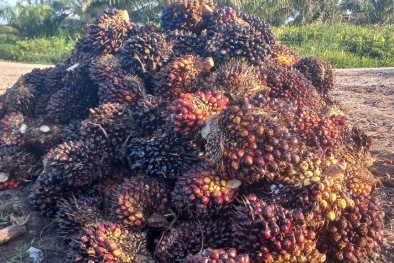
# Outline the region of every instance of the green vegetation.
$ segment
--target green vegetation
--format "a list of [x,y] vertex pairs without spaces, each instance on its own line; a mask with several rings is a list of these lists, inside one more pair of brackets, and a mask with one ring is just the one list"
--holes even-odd
[[295,51],[302,57],[314,56],[323,58],[331,62],[335,68],[377,67],[383,67],[394,66],[394,25],[379,26],[375,25],[360,26],[348,24],[311,24],[297,27],[294,26],[273,28],[278,40]]

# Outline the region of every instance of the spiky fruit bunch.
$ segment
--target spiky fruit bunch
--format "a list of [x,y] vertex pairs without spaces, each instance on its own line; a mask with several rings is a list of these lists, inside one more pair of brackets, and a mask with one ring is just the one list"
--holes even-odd
[[107,222],[103,222],[95,225],[91,225],[84,228],[80,235],[73,240],[70,244],[72,248],[68,256],[69,262],[97,263],[106,262],[122,262],[126,263],[145,262],[151,262],[151,256],[147,249],[146,238],[146,234],[128,230],[117,224]]
[[72,141],[60,144],[56,148],[52,148],[47,154],[43,162],[44,164],[44,170],[37,181],[51,187],[55,187],[59,191],[61,191],[62,187],[72,186],[76,187],[86,185],[92,182],[93,180],[101,178],[108,174],[100,169],[104,167],[108,164],[103,157],[89,149],[87,145],[80,141]]
[[275,65],[283,67],[286,67],[291,66],[300,62],[300,57],[293,51],[287,47],[281,44],[278,44],[274,45],[271,62]]
[[62,134],[62,142],[75,141],[79,140],[80,130],[82,120],[76,119],[72,119],[74,120],[70,120],[68,124],[64,126]]
[[80,135],[83,141],[92,152],[112,153],[114,154],[119,152],[129,136],[135,137],[136,133],[133,131],[130,111],[128,109],[127,105],[123,105],[118,103],[108,103],[106,104],[102,104],[96,108],[91,108],[89,111],[89,117],[85,120],[81,122]]
[[184,30],[179,30],[175,30],[166,32],[167,40],[173,44],[173,52],[175,57],[182,57],[188,55],[202,55],[204,51],[206,39],[206,36],[202,34],[198,35],[190,31]]
[[149,75],[152,74],[168,63],[171,59],[173,46],[172,42],[167,41],[165,34],[161,32],[154,26],[144,26],[133,36],[128,39],[121,52],[122,62],[123,66],[128,69],[132,74],[136,74],[145,79],[149,78]]
[[119,10],[115,8],[106,8],[98,17],[94,19],[93,24],[86,24],[86,32],[84,37],[79,39],[72,54],[80,59],[81,57],[86,56],[106,54],[108,53],[113,54],[119,52],[125,40],[134,33],[135,24],[130,21],[128,13],[126,10]]
[[199,165],[193,167],[178,178],[171,196],[172,204],[180,214],[184,215],[189,218],[195,218],[200,219],[206,217],[208,217],[212,219],[229,212],[232,204],[237,194],[237,189],[230,188],[227,180],[222,179],[213,169],[208,167],[205,165]]
[[171,110],[173,114],[172,118],[174,119],[174,127],[176,132],[180,132],[187,137],[191,134],[194,136],[199,134],[206,121],[214,114],[218,114],[221,110],[225,109],[229,99],[221,94],[223,93],[209,90],[202,91],[200,90],[194,94],[190,93],[181,93],[178,98],[172,101]]
[[25,133],[28,127],[26,123],[27,121],[22,113],[18,112],[11,112],[9,115],[5,115],[0,121],[0,138],[1,144],[7,145],[22,146],[25,144]]
[[12,87],[6,90],[5,94],[1,96],[0,103],[0,118],[2,118],[7,114],[14,112],[21,112],[24,114],[33,115],[34,111],[34,96],[35,90],[34,85],[26,83],[26,78],[22,75]]
[[65,86],[52,95],[48,103],[47,108],[48,115],[46,117],[52,121],[56,123],[66,123],[71,120],[76,118],[83,119],[87,117],[89,108],[94,107],[98,104],[97,90],[94,88],[88,88],[86,89],[73,86]]
[[10,189],[17,188],[27,182],[30,182],[33,176],[35,176],[40,167],[39,163],[37,163],[37,160],[32,154],[17,146],[11,146],[1,145],[0,148],[0,190],[10,188]]
[[267,80],[267,86],[271,88],[269,96],[275,98],[285,98],[291,101],[298,103],[298,106],[300,106],[317,110],[321,108],[322,104],[319,96],[315,89],[309,81],[298,71],[294,69],[275,66],[271,66],[266,70]]
[[214,74],[215,84],[219,90],[226,94],[229,94],[230,97],[235,100],[261,92],[263,92],[266,87],[261,82],[258,77],[258,70],[243,60],[233,59],[221,65]]
[[170,192],[166,184],[153,178],[145,177],[134,177],[127,180],[117,187],[111,199],[113,204],[112,211],[114,220],[124,226],[130,228],[143,228],[146,224],[149,217],[154,213],[165,214],[169,205],[169,196]]
[[320,226],[327,222],[338,220],[346,208],[351,206],[355,203],[351,199],[348,192],[344,188],[340,180],[336,180],[329,176],[328,176],[321,180],[318,176],[309,176],[294,185],[287,185],[285,184],[283,188],[275,187],[274,202],[280,203],[281,205],[290,209],[301,207],[309,226]]
[[[236,11],[228,7],[215,10],[208,24],[206,52],[207,56],[213,57],[215,63],[221,63],[229,60],[234,57],[239,57],[246,58],[248,62],[254,65],[262,65],[270,56],[272,52],[272,46],[275,41],[271,29],[259,18],[242,14],[237,14]],[[251,22],[245,21],[245,19],[249,20]]]
[[143,97],[145,94],[145,89],[143,80],[134,75],[132,75],[125,70],[121,68],[121,62],[119,57],[115,57],[111,55],[103,55],[94,60],[90,68],[90,75],[99,87],[98,95],[100,99],[100,104],[111,103],[118,103],[135,105],[139,98]]
[[202,263],[206,262],[217,263],[221,262],[232,263],[250,263],[249,255],[247,254],[239,254],[236,248],[230,248],[226,250],[224,249],[216,249],[209,248],[205,249],[201,252],[195,255],[193,255],[189,254],[183,262],[184,263]]
[[291,212],[278,205],[268,205],[263,201],[258,199],[256,195],[250,194],[237,206],[233,216],[232,231],[232,245],[240,251],[248,251],[251,262],[262,262],[266,263],[281,262],[325,262],[325,255],[319,253],[316,248],[315,237],[316,235],[314,231],[307,229],[307,225],[303,214],[297,209]]
[[99,197],[98,195],[73,195],[66,198],[62,199],[58,201],[57,205],[57,209],[56,215],[54,220],[57,225],[57,231],[63,238],[67,240],[72,236],[79,233],[82,229],[90,225],[94,225],[102,221],[104,217],[103,205],[104,199]]
[[147,138],[132,138],[127,146],[125,154],[129,160],[129,164],[132,170],[141,171],[145,172],[147,175],[168,178],[175,178],[199,160],[199,151],[192,143],[179,134],[175,133],[171,127],[163,127],[155,132],[153,135]]
[[347,185],[348,187],[353,193],[358,194],[363,196],[367,196],[371,194],[375,188],[375,180],[376,180],[373,175],[369,170],[365,169],[357,169],[354,173],[350,173],[351,175],[347,181]]
[[384,212],[382,211],[380,202],[377,198],[369,196],[365,197],[352,193],[351,197],[354,202],[352,206],[348,207],[337,220],[330,222],[326,229],[320,232],[317,246],[320,251],[328,253],[327,255],[338,262],[360,262],[364,259],[380,250],[379,242],[383,238],[384,220]]
[[134,107],[132,107],[132,115],[135,124],[138,128],[138,130],[142,136],[150,136],[161,127],[165,124],[165,120],[168,116],[167,111],[167,104],[164,99],[159,96],[155,96],[149,94],[144,97],[139,99]]
[[171,4],[167,7],[163,9],[161,20],[161,27],[167,30],[181,29],[190,30],[199,33],[203,29],[204,23],[204,18],[206,18],[213,13],[215,6],[212,0],[180,0]]
[[300,62],[295,65],[296,69],[302,73],[313,85],[320,94],[324,98],[328,97],[328,93],[333,89],[334,83],[335,78],[331,64],[329,62],[319,58],[313,57],[307,57],[309,58],[304,58],[300,60]]
[[[281,123],[291,123],[291,119],[294,118],[296,107],[278,100],[272,100],[263,96],[262,103],[266,106],[259,109],[254,107],[247,99],[242,99],[234,102],[225,110],[221,112],[218,119],[221,139],[222,161],[227,168],[231,177],[251,183],[260,179],[266,176],[271,179],[275,177],[278,172],[285,173],[291,172],[297,164],[301,161],[300,150],[296,134]],[[207,151],[219,147],[216,145],[206,145]]]
[[175,59],[174,61],[168,64],[153,76],[155,89],[154,90],[155,95],[171,100],[178,97],[182,93],[191,93],[196,92],[204,78],[209,74],[207,74],[214,65],[213,59],[209,57],[204,59],[200,57],[189,55]]
[[169,262],[180,263],[190,254],[195,254],[201,251],[201,249],[212,247],[228,247],[231,234],[229,230],[230,226],[230,220],[227,218],[211,220],[207,218],[205,220],[197,221],[184,221],[168,231],[163,233],[162,238],[155,240],[156,246],[155,251],[156,263],[165,263]]

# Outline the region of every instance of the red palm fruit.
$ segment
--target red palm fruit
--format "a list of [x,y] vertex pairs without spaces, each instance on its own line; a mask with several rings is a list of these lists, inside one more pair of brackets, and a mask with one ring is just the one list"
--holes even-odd
[[211,260],[214,262],[218,262],[239,263],[248,263],[250,262],[249,255],[247,254],[239,254],[236,248],[230,248],[226,250],[222,249],[214,249],[208,248],[203,250],[203,251],[199,253],[194,255],[190,254],[181,262],[186,263],[202,263]]
[[285,67],[291,66],[298,63],[300,61],[300,57],[293,51],[287,47],[281,44],[276,44],[273,49],[273,55],[272,53],[271,63],[278,66]]

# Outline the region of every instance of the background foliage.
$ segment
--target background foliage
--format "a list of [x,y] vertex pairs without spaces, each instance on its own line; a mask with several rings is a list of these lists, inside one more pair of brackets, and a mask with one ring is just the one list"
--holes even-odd
[[[277,39],[297,52],[303,57],[308,56],[318,56],[331,61],[335,68],[394,66],[394,0],[388,0],[306,0],[216,0],[217,6],[231,6],[248,13],[263,17],[267,22],[273,26]],[[64,59],[73,47],[76,41],[84,32],[84,25],[101,12],[105,8],[111,6],[128,10],[132,21],[139,23],[151,23],[159,25],[160,21],[160,9],[176,0],[18,0],[15,6],[8,5],[5,0],[0,0],[0,59],[28,62],[49,63],[54,63],[60,59]]]

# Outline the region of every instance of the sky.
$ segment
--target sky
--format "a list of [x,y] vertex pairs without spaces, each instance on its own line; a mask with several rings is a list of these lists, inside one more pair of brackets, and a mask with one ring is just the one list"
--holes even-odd
[[6,1],[9,5],[14,6],[16,4],[17,0],[8,0]]

